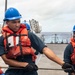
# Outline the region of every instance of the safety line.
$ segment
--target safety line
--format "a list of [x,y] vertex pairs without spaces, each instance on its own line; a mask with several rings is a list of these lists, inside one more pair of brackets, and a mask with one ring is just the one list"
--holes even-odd
[[[59,71],[68,70],[73,70],[71,68],[65,69],[61,69],[55,68],[57,69],[51,68],[38,68],[38,70],[61,70]],[[13,67],[0,67],[0,68],[4,68],[15,69],[23,69],[25,68]]]

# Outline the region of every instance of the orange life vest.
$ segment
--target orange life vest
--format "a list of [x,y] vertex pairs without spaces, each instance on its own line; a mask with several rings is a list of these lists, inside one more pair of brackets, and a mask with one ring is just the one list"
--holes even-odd
[[34,52],[31,47],[31,43],[29,38],[28,37],[28,32],[25,26],[26,25],[21,25],[19,30],[15,33],[11,30],[9,29],[7,25],[3,27],[2,32],[4,39],[4,43],[5,49],[7,52],[6,56],[8,57],[6,58],[14,58],[14,60],[17,56],[24,55],[30,55],[31,53],[33,61],[36,59],[36,56]]
[[73,51],[71,55],[71,58],[72,64],[75,64],[75,41],[72,37],[71,39],[71,42],[69,43],[71,43],[73,47]]

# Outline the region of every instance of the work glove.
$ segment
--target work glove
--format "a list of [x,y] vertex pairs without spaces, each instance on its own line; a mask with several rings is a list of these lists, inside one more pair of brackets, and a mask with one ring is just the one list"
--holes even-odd
[[70,73],[74,72],[74,68],[71,64],[67,63],[64,63],[62,67],[62,68],[65,72],[69,72]]
[[37,65],[33,63],[31,63],[27,65],[24,69],[26,71],[37,71],[38,69]]

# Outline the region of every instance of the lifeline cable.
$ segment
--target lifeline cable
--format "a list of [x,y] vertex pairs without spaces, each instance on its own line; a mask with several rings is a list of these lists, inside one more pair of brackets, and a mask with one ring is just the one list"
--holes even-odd
[[[58,69],[50,68],[38,68],[38,70],[55,70],[59,71],[60,70],[60,71],[67,70],[65,69],[59,69],[57,68]],[[15,67],[0,67],[0,68],[4,68],[15,69],[23,69],[25,68]],[[73,70],[71,68],[66,69],[68,70]]]

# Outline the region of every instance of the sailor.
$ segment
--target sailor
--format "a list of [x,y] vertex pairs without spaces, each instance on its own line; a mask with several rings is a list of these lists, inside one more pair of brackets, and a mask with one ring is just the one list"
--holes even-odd
[[[36,56],[34,52],[31,47],[32,47],[39,52],[42,53],[48,57],[46,58],[48,58],[53,61],[60,65],[63,69],[71,68],[73,70],[71,65],[66,63],[62,60],[55,54],[54,54],[52,50],[47,47],[42,40],[33,33],[32,32],[28,32],[25,25],[21,24],[20,21],[20,20],[22,17],[18,10],[15,8],[11,7],[6,10],[4,20],[6,24],[2,29],[2,36],[0,38],[0,55],[4,62],[8,65],[9,65],[9,68],[6,70],[5,75],[38,75],[37,70],[38,70],[38,66],[35,63]],[[15,67],[12,69],[10,69],[10,67]]]

